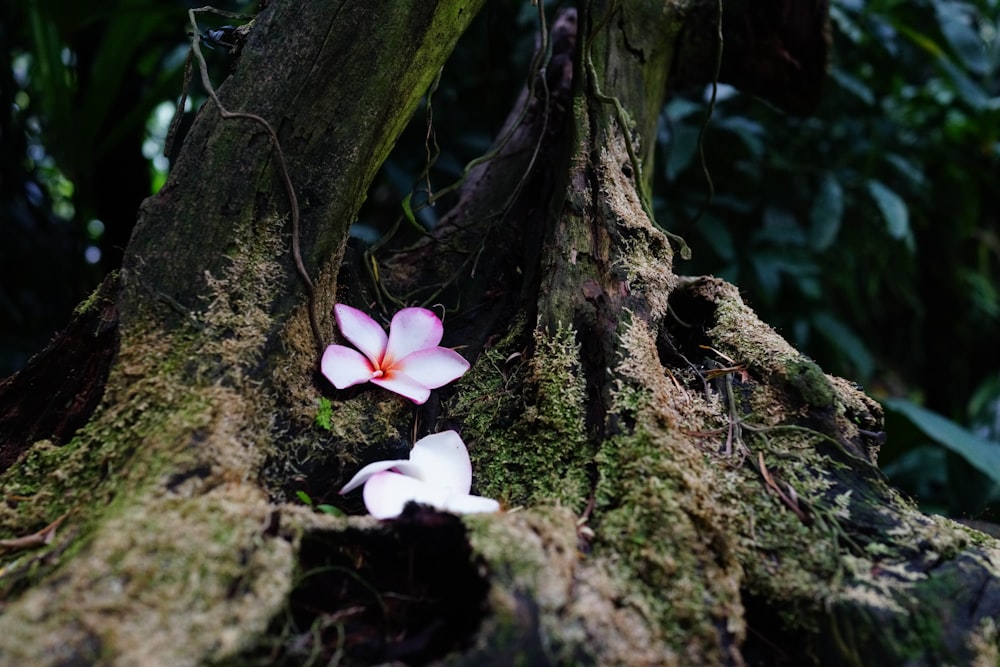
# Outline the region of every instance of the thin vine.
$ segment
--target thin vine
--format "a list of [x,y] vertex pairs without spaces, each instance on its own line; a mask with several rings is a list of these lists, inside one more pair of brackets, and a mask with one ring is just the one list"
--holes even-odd
[[[428,174],[438,158],[439,151],[433,126],[432,97],[440,81],[440,72],[428,92],[426,102],[428,110],[427,162],[415,182],[426,181],[428,197],[416,207],[412,206],[413,190],[400,202],[403,210],[385,234],[365,250],[363,263],[375,287],[376,299],[380,307],[384,309],[383,297],[400,306],[407,305],[408,296],[398,297],[389,294],[379,279],[378,265],[374,255],[395,235],[404,217],[424,236],[430,236],[415,218],[415,213],[434,204],[443,197],[461,188],[466,182],[472,170],[494,159],[502,153],[524,120],[537,93],[536,86],[539,81],[542,87],[540,98],[544,109],[541,131],[523,175],[505,199],[499,211],[493,215],[502,220],[522,191],[537,160],[548,127],[550,94],[544,72],[551,56],[551,52],[544,3],[536,3],[539,16],[539,45],[529,66],[528,91],[525,103],[493,147],[487,152],[466,163],[461,176],[449,185],[432,193]],[[460,264],[449,279],[437,285],[433,292],[421,301],[420,305],[426,307],[435,301],[447,287],[455,283],[471,262],[473,276],[479,259],[486,248],[487,233],[483,233],[481,246]]]
[[702,206],[692,220],[692,224],[697,222],[708,209],[715,194],[714,183],[708,168],[704,147],[704,141],[708,127],[716,106],[718,85],[722,62],[724,46],[723,23],[723,7],[722,0],[717,1],[717,38],[718,42],[709,102],[699,131],[697,144],[701,168],[707,184],[706,196]]
[[251,113],[229,111],[221,102],[211,82],[206,61],[200,47],[202,39],[195,16],[200,13],[211,13],[229,18],[245,20],[244,16],[206,6],[199,8],[189,9],[188,14],[192,29],[191,51],[198,62],[202,85],[216,106],[221,117],[226,120],[237,119],[249,120],[261,126],[266,132],[272,145],[281,178],[289,201],[291,225],[291,250],[296,270],[307,292],[308,300],[308,313],[313,336],[319,353],[325,349],[325,342],[318,323],[315,286],[302,260],[300,240],[300,210],[296,193],[289,172],[285,156],[276,132],[271,124],[259,115]]
[[614,14],[621,9],[616,0],[587,36],[584,52],[584,63],[587,71],[591,94],[594,98],[603,103],[610,104],[614,107],[617,121],[620,127],[631,166],[641,206],[650,221],[678,246],[682,259],[691,259],[691,250],[683,237],[667,230],[657,223],[653,210],[649,193],[645,181],[642,176],[642,169],[632,141],[628,116],[618,97],[606,95],[602,90],[598,82],[598,75],[592,59],[593,36],[605,28]]

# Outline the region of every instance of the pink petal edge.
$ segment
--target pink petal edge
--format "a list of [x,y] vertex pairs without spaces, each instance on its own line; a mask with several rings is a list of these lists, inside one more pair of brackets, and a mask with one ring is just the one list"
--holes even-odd
[[387,348],[388,338],[382,327],[372,318],[362,311],[344,304],[335,304],[334,309],[338,328],[343,336],[356,347],[376,366],[381,364]]
[[441,347],[435,347],[413,352],[395,364],[394,369],[412,378],[421,384],[431,389],[438,388],[459,378],[470,368],[469,361],[453,350]]
[[396,467],[408,464],[408,460],[387,460],[385,461],[379,461],[368,464],[358,471],[352,478],[338,493],[342,495],[350,492],[369,480],[372,476]]
[[432,311],[422,308],[404,308],[396,313],[391,321],[386,354],[387,365],[398,361],[415,351],[437,346],[441,341],[443,334],[443,326],[439,318]]
[[374,369],[369,359],[354,349],[339,345],[330,345],[325,350],[321,360],[321,372],[338,389],[342,389],[358,384],[369,381],[372,377]]
[[430,389],[413,379],[402,373],[395,372],[386,377],[370,379],[372,383],[401,395],[409,399],[418,405],[426,402],[430,395]]

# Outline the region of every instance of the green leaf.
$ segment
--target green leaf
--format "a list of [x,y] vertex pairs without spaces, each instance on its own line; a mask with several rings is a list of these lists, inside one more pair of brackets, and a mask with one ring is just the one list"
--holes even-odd
[[718,129],[731,132],[739,138],[754,157],[759,157],[765,154],[766,149],[763,137],[767,134],[763,125],[746,117],[738,116],[732,116],[720,120],[717,125]]
[[332,427],[333,410],[331,401],[325,397],[320,397],[318,400],[318,407],[314,422],[321,428],[325,430],[330,431]]
[[750,257],[750,262],[757,276],[763,295],[770,300],[776,298],[782,283],[782,275],[786,276],[791,280],[794,287],[807,296],[815,297],[819,289],[816,280],[819,270],[812,257],[807,254],[786,248],[771,247],[754,252]]
[[1000,442],[988,440],[978,436],[954,422],[936,413],[926,409],[908,400],[895,398],[884,400],[885,407],[898,413],[908,419],[928,437],[960,456],[970,464],[995,482],[1000,483]]
[[833,174],[828,172],[822,178],[819,184],[819,189],[810,210],[810,222],[809,239],[811,247],[818,251],[823,251],[829,248],[836,239],[840,228],[844,209],[843,198],[843,190],[839,182]]
[[413,193],[409,191],[403,199],[401,203],[405,218],[415,227],[419,229],[421,228],[414,215],[411,203]]
[[924,34],[909,26],[896,24],[895,29],[908,38],[916,45],[935,58],[942,58],[945,54],[943,50],[934,39]]
[[864,103],[869,106],[875,105],[875,95],[871,88],[858,78],[837,67],[833,67],[830,71],[830,77],[844,90],[854,95]]
[[887,224],[887,230],[892,238],[901,240],[911,238],[911,232],[909,223],[908,208],[904,200],[895,192],[877,180],[871,179],[867,183],[868,190],[878,207]]
[[341,517],[346,516],[344,512],[338,508],[328,504],[321,504],[316,507],[319,512],[330,515]]
[[841,0],[841,2],[832,4],[829,8],[829,12],[831,21],[836,27],[841,34],[855,44],[860,44],[864,38],[864,32],[849,15],[847,11],[856,14],[862,10],[860,6],[856,7],[850,5],[855,4],[846,0]]
[[300,501],[309,506],[312,506],[313,503],[311,497],[305,492],[301,490],[297,490],[296,495]]
[[961,60],[965,68],[980,76],[988,72],[990,64],[987,55],[987,45],[973,25],[976,19],[974,7],[969,2],[937,1],[934,5],[939,25],[943,35]]
[[32,75],[38,82],[42,108],[46,109],[54,138],[50,143],[57,145],[46,147],[58,157],[73,154],[79,137],[73,132],[73,109],[72,98],[75,87],[74,78],[70,69],[63,61],[62,56],[64,45],[60,37],[57,25],[53,19],[42,10],[38,2],[29,2],[27,6],[28,19],[30,23],[36,71]]
[[684,99],[683,97],[676,97],[666,104],[664,108],[664,113],[674,122],[691,115],[704,113],[704,106],[703,104]]
[[831,314],[826,312],[819,312],[813,318],[813,325],[817,331],[851,361],[862,381],[870,378],[874,370],[874,360],[865,343],[848,327],[842,322]]
[[[140,97],[143,110],[140,114],[129,114],[128,122],[132,128],[125,124],[125,110],[115,108],[117,96],[126,84],[130,71],[136,67],[136,60],[148,46],[152,35],[161,29],[164,22],[182,20],[182,15],[165,7],[157,9],[153,4],[123,3],[123,8],[113,14],[105,29],[104,35],[93,57],[92,70],[88,85],[80,91],[84,97],[75,104],[80,122],[80,132],[89,143],[88,147],[97,157],[112,149],[123,133],[144,123],[153,106],[162,98]],[[77,159],[86,160],[86,156],[80,155]],[[108,122],[110,116],[114,116],[114,122]]]
[[894,153],[884,153],[882,156],[883,160],[893,167],[897,172],[906,178],[911,186],[918,189],[926,187],[927,180],[924,173],[923,164],[918,156],[917,162]]
[[806,246],[806,234],[800,226],[796,217],[791,211],[779,205],[768,205],[764,210],[762,215],[763,229],[755,236],[755,240],[769,242],[776,245],[799,246]]
[[937,61],[938,65],[951,80],[957,93],[972,109],[983,110],[989,107],[991,102],[990,97],[982,87],[971,78],[959,67],[946,58],[942,57]]

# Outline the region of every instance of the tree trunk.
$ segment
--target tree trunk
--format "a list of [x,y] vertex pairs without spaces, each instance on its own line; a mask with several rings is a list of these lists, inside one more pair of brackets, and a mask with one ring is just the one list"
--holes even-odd
[[[853,384],[824,373],[757,319],[730,284],[674,275],[672,240],[652,223],[644,200],[658,113],[671,87],[715,76],[719,3],[594,2],[553,22],[547,66],[534,73],[490,159],[469,172],[456,205],[432,236],[411,248],[386,247],[372,256],[347,250],[347,233],[373,176],[481,1],[377,3],[274,2],[254,20],[239,62],[218,94],[227,111],[257,114],[276,131],[280,154],[260,121],[222,117],[213,102],[203,108],[164,189],[144,205],[121,272],[80,309],[76,323],[26,370],[0,386],[4,505],[0,515],[5,533],[0,653],[4,664],[418,664],[996,664],[1000,643],[1000,544],[944,518],[924,516],[888,486],[876,467],[882,410]],[[331,306],[340,301],[388,318],[402,302],[437,304],[447,310],[445,343],[474,363],[466,377],[419,407],[371,388],[336,391],[317,372],[319,342],[334,342]],[[335,493],[362,464],[406,451],[413,438],[455,427],[470,446],[477,492],[502,500],[503,513],[459,518],[412,506],[397,520],[331,516],[301,503],[296,493],[358,513],[357,500]],[[723,75],[795,112],[806,112],[819,90],[814,80],[825,7],[728,1],[721,32],[738,47],[720,63]],[[69,407],[36,400],[89,345],[93,357]],[[283,159],[299,206],[285,193]],[[321,397],[333,405],[317,425]]]

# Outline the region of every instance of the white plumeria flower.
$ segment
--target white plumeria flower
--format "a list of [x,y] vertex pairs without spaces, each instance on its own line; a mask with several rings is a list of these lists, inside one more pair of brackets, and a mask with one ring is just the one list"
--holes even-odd
[[361,469],[339,493],[345,494],[364,484],[363,496],[366,507],[371,515],[379,519],[396,518],[410,501],[431,506],[439,510],[460,514],[496,512],[501,508],[496,500],[469,494],[472,476],[471,462],[465,444],[455,431],[450,430],[424,437],[415,443],[407,459],[374,462]]
[[388,336],[378,323],[360,310],[338,303],[334,309],[337,323],[342,335],[361,351],[339,345],[330,345],[324,352],[321,363],[321,372],[339,389],[366,382],[370,382],[400,394],[418,404],[425,403],[431,391],[458,378],[469,369],[470,364],[454,350],[438,346],[443,334],[443,327],[440,320],[432,311],[421,308],[406,308],[396,313],[391,322]]

